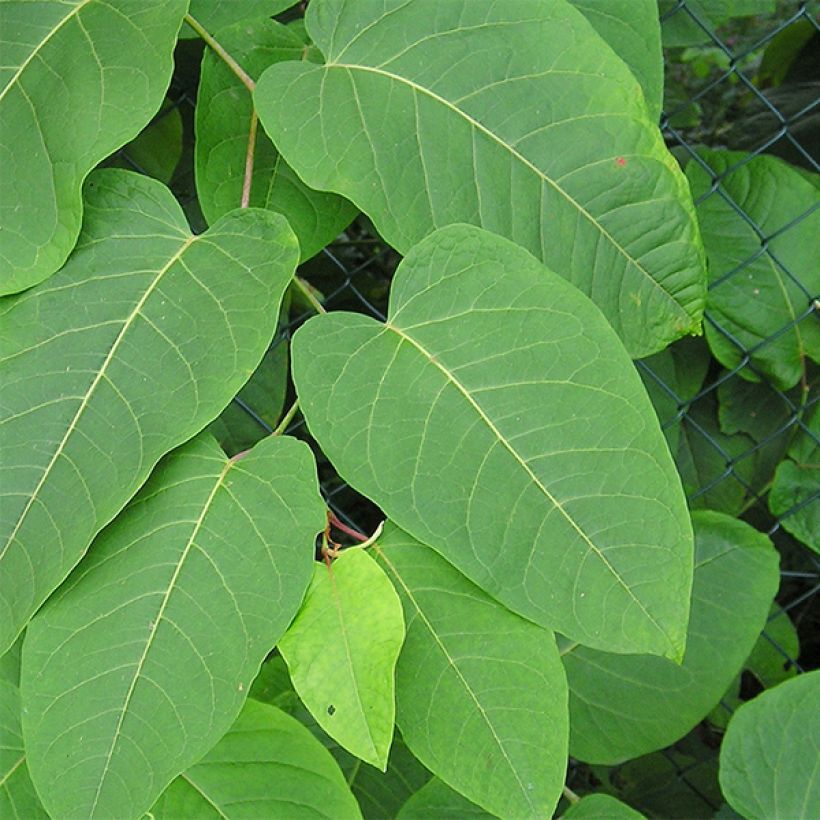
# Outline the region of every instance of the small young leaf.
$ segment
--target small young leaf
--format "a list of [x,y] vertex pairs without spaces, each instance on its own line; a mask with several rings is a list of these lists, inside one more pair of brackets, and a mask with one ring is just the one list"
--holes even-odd
[[278,646],[287,663],[295,689],[320,726],[352,754],[384,770],[387,764],[395,717],[394,668],[404,637],[404,626],[401,603],[383,571],[363,549],[352,549],[341,553],[330,567],[318,563],[302,608]]
[[[282,12],[295,5],[300,0],[191,0],[189,12],[205,29],[213,33],[240,22],[269,18]],[[179,34],[183,38],[192,38],[198,36],[186,23]]]
[[0,817],[10,820],[48,820],[48,816],[36,793],[28,771],[20,721],[21,707],[18,687],[5,679],[0,679]]
[[579,291],[508,240],[472,226],[456,225],[438,230],[408,253],[394,277],[387,324],[356,314],[337,312],[311,319],[295,333],[292,348],[294,380],[309,429],[345,480],[380,506],[397,525],[436,550],[485,591],[519,614],[589,645],[612,651],[683,655],[691,585],[692,537],[684,496],[655,415],[630,358],[598,309]]
[[396,816],[396,820],[465,820],[472,818],[492,818],[496,816],[488,813],[478,806],[471,802],[437,778],[433,778],[425,785],[411,796],[401,809]]
[[187,0],[107,0],[46,0],[34,3],[0,2],[0,28],[4,43],[3,77],[0,81],[0,119],[4,122],[0,139],[0,238],[0,295],[23,290],[45,279],[63,264],[77,240],[82,217],[81,185],[88,172],[102,159],[137,135],[160,107],[171,76],[176,35],[187,8]]
[[324,527],[325,511],[319,495],[313,459],[306,445],[290,438],[269,437],[239,461],[228,461],[212,437],[204,433],[166,457],[124,512],[98,536],[83,563],[33,619],[25,635],[23,672],[24,732],[32,775],[52,817],[139,817],[174,777],[200,758],[228,729],[241,708],[258,667],[296,613],[311,577],[315,534]]
[[820,671],[813,671],[796,677],[762,693],[741,707],[732,718],[721,747],[719,779],[722,791],[729,804],[745,818],[786,818],[796,820],[816,818],[820,799],[820,778],[818,772],[820,725]]
[[254,96],[261,123],[290,165],[311,187],[338,192],[355,202],[373,221],[380,234],[402,254],[436,228],[455,223],[473,223],[513,240],[594,299],[634,356],[646,356],[699,329],[705,294],[705,263],[688,186],[647,111],[640,86],[628,68],[605,44],[583,15],[564,0],[519,0],[499,3],[492,0],[446,0],[431,13],[429,0],[359,4],[355,12],[345,0],[327,0],[307,6],[307,31],[326,58],[324,66],[290,61],[273,65],[260,77]]
[[251,447],[274,429],[282,410],[286,396],[289,353],[289,343],[280,339],[271,346],[254,372],[235,398],[209,426],[209,430],[230,457]]
[[389,523],[378,542],[377,554],[403,600],[408,634],[397,665],[397,723],[410,750],[439,778],[484,809],[503,817],[547,817],[558,802],[565,777],[568,733],[566,681],[552,633],[510,612],[459,573],[434,551]]
[[362,818],[356,801],[335,761],[316,739],[295,719],[273,706],[249,700],[231,729],[207,755],[171,783],[152,808],[149,815],[156,820],[178,820],[182,818],[220,818],[224,820],[259,820],[265,818],[356,820]]
[[365,820],[378,820],[395,817],[407,800],[430,780],[431,774],[411,753],[398,732],[393,740],[388,761],[387,770],[382,772],[367,764],[361,764],[351,775],[349,780],[353,792],[359,802]]
[[185,441],[214,419],[253,372],[273,338],[280,302],[298,261],[297,241],[282,215],[256,209],[236,210],[203,234],[192,237],[181,209],[167,188],[151,179],[115,168],[93,173],[85,186],[86,210],[83,231],[77,248],[59,274],[28,292],[0,300],[0,354],[4,387],[0,409],[0,485],[4,490],[0,528],[0,654],[8,648],[36,610],[76,564],[97,532],[118,513],[164,453]]
[[568,820],[641,820],[645,816],[608,794],[589,794],[571,806],[562,816]]
[[[195,149],[196,187],[203,213],[210,224],[239,205],[242,193],[253,104],[250,93],[216,53],[208,49],[204,55],[196,109],[196,136]],[[302,260],[310,258],[336,237],[353,219],[357,211],[350,202],[335,194],[313,190],[304,183],[283,160],[265,133],[260,128],[256,136],[253,171],[249,204],[283,213],[299,239]],[[255,80],[269,66],[279,61],[303,59],[307,48],[296,34],[282,25],[266,18],[241,23],[219,32],[219,41]]]
[[779,582],[778,555],[767,538],[743,522],[718,513],[706,511],[695,513],[695,568],[692,607],[686,653],[680,666],[660,657],[614,655],[567,643],[562,650],[570,691],[570,751],[573,756],[590,763],[615,763],[664,747],[686,734],[719,700],[749,654],[763,626]]
[[[713,179],[698,161],[689,162],[686,169],[695,198],[704,197],[697,209],[709,261],[710,290],[706,309],[719,327],[706,322],[706,337],[716,358],[729,369],[740,365],[746,352],[751,353],[751,363],[780,390],[787,390],[797,384],[806,371],[806,357],[820,363],[820,325],[813,314],[805,315],[820,292],[820,212],[816,208],[818,197],[816,187],[786,163],[772,156],[759,156],[749,159],[746,153],[703,151],[699,154],[720,180],[720,191],[709,193]],[[753,371],[746,366],[739,371],[742,377],[757,380]]]

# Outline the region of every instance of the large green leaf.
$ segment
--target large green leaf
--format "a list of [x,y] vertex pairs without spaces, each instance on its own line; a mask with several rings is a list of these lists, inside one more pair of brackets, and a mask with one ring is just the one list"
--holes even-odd
[[292,349],[294,378],[309,428],[343,477],[375,502],[403,529],[432,547],[488,593],[518,613],[590,645],[622,652],[651,652],[682,656],[691,585],[691,527],[680,484],[653,411],[630,359],[602,315],[583,294],[511,242],[472,226],[442,228],[413,248],[394,276],[387,325],[361,315],[338,312],[313,318],[295,334]]
[[232,728],[206,756],[172,782],[153,807],[149,815],[157,820],[179,820],[183,818],[205,818],[256,820],[267,818],[347,820],[361,818],[361,814],[340,770],[331,756],[313,736],[296,720],[276,707],[249,700]]
[[640,84],[651,119],[656,123],[660,118],[663,95],[663,57],[661,47],[661,33],[656,0],[568,0],[572,5],[584,14],[596,31],[618,55],[625,61]]
[[20,722],[21,709],[19,693],[17,686],[6,680],[0,680],[0,817],[7,820],[47,820],[48,816],[35,791],[29,775]]
[[[741,152],[700,151],[700,156],[720,179],[720,190],[708,195],[713,183],[712,177],[698,161],[688,162],[687,171],[695,197],[705,196],[697,208],[709,261],[710,288],[707,308],[718,327],[706,322],[706,336],[715,357],[729,369],[739,366],[749,351],[752,365],[778,388],[785,391],[798,383],[805,374],[807,357],[820,363],[820,325],[809,311],[820,290],[820,215],[818,191],[809,180],[781,160],[768,156],[751,157]],[[743,377],[758,380],[754,372],[745,366],[739,372]]]
[[176,35],[187,7],[187,0],[45,0],[41,2],[0,2],[0,27],[5,55],[0,73],[0,168],[0,267],[0,294],[16,292],[42,281],[62,265],[77,240],[82,216],[81,185],[86,175],[102,159],[134,137],[159,109],[171,76]]
[[343,553],[329,566],[318,564],[302,608],[278,646],[287,663],[295,689],[319,725],[344,748],[363,760],[385,770],[393,731],[395,710],[394,689],[394,668],[404,637],[404,624],[400,602],[384,573],[363,549],[353,549]]
[[688,187],[647,111],[638,81],[580,13],[564,0],[499,3],[489,0],[447,0],[430,13],[428,0],[388,0],[379,4],[328,0],[307,7],[307,30],[328,61],[322,66],[288,62],[271,66],[261,77],[254,96],[261,121],[286,160],[310,186],[344,194],[369,215],[384,238],[403,253],[437,227],[456,222],[471,222],[514,240],[584,291],[599,305],[634,356],[645,356],[699,327],[704,298],[704,263]]
[[[249,133],[253,109],[252,96],[219,56],[208,49],[204,57],[197,100],[195,158],[197,192],[204,216],[210,224],[240,204],[244,180]],[[261,129],[256,136],[250,204],[280,212],[287,217],[299,240],[302,260],[314,255],[339,234],[355,216],[356,208],[338,195],[313,190],[303,183],[277,152],[270,140]],[[255,80],[269,66],[279,61],[304,59],[306,48],[299,36],[282,25],[266,18],[238,24],[218,33],[219,41]]]
[[396,820],[455,820],[467,820],[471,818],[491,818],[495,817],[469,801],[437,778],[433,778],[419,790],[413,794],[396,815]]
[[763,693],[740,708],[732,718],[721,747],[720,762],[720,786],[729,804],[743,816],[749,818],[787,818],[794,820],[816,818],[820,798],[820,671],[813,671],[796,677]]
[[114,168],[90,176],[86,189],[86,218],[78,247],[60,273],[33,290],[0,300],[0,357],[4,387],[0,408],[0,479],[2,511],[0,529],[0,653],[6,650],[37,608],[76,564],[96,533],[124,506],[161,456],[199,431],[219,413],[255,369],[273,336],[282,295],[292,276],[298,256],[297,240],[281,215],[255,209],[229,214],[205,234],[193,237],[172,194],[156,181]]
[[390,523],[378,543],[377,554],[402,598],[408,632],[396,671],[397,723],[410,750],[440,779],[486,810],[503,817],[549,817],[560,796],[566,769],[568,727],[566,682],[552,633],[508,611],[459,573],[436,553]]
[[211,436],[205,433],[167,456],[125,511],[98,536],[83,563],[29,624],[23,650],[24,734],[34,781],[52,817],[139,817],[174,777],[198,760],[226,732],[240,710],[259,666],[297,612],[311,576],[315,535],[325,524],[324,506],[319,495],[314,463],[307,445],[294,439],[269,437],[241,460],[228,460]]
[[649,656],[625,656],[606,653],[567,643],[562,651],[570,689],[570,753],[581,760],[597,763],[614,763],[662,748],[686,734],[716,704],[748,656],[764,624],[779,582],[778,557],[767,538],[745,523],[717,512],[695,512],[695,567],[693,597],[686,654],[680,667],[666,659]]

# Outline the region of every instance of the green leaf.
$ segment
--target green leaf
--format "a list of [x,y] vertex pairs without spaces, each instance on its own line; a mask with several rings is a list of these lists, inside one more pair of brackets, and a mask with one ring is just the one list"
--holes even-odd
[[396,816],[397,820],[464,820],[468,818],[491,818],[495,817],[469,801],[437,778],[433,778],[425,785],[411,796],[401,809]]
[[416,757],[444,782],[486,810],[503,817],[549,817],[560,796],[565,776],[568,732],[566,682],[552,633],[510,612],[470,582],[432,550],[389,523],[378,542],[377,554],[402,598],[408,632],[396,671],[397,721],[405,742]]
[[307,7],[307,30],[327,59],[324,66],[287,62],[271,66],[261,77],[254,94],[260,120],[287,161],[310,186],[343,194],[370,216],[380,234],[402,254],[434,229],[456,222],[474,223],[516,241],[586,293],[599,305],[634,356],[645,356],[699,327],[704,298],[704,263],[688,187],[647,111],[640,87],[626,65],[606,46],[583,15],[564,0],[497,3],[492,0],[447,0],[430,15],[427,0],[391,0],[385,3],[350,4],[344,0],[327,0]]
[[816,552],[820,554],[820,462],[809,464],[799,464],[787,459],[778,466],[769,496],[769,507],[773,515],[780,518],[782,526],[804,544]]
[[[706,337],[716,358],[729,369],[739,367],[748,351],[753,366],[779,390],[789,390],[805,375],[806,357],[820,363],[820,325],[813,314],[806,315],[820,290],[820,267],[815,263],[820,255],[820,213],[816,188],[805,177],[775,157],[703,150],[698,153],[720,180],[720,189],[707,196],[713,180],[699,162],[689,162],[686,169],[695,198],[704,197],[697,209],[709,261],[710,290],[706,309],[719,327],[706,322]],[[749,367],[739,369],[740,375],[755,382],[759,378]]]
[[685,5],[676,0],[659,0],[659,11],[664,18],[662,30],[664,47],[695,45],[711,41],[710,32],[731,18],[774,13],[775,9],[775,0],[686,0]]
[[164,453],[191,437],[216,417],[257,366],[273,336],[282,295],[292,277],[298,255],[296,239],[282,216],[253,208],[229,214],[205,234],[193,237],[172,194],[156,181],[114,168],[90,176],[86,189],[86,217],[79,245],[64,268],[47,282],[29,292],[0,300],[0,354],[4,387],[0,412],[0,484],[4,490],[0,531],[0,654],[7,649],[39,606],[79,560],[96,533],[118,513]]
[[[190,0],[189,14],[207,30],[214,32],[237,23],[245,21],[253,22],[259,19],[269,18],[282,12],[297,4],[298,0]],[[182,29],[180,36],[184,38],[193,38],[198,35],[186,24]]]
[[150,176],[166,184],[170,183],[183,152],[183,123],[178,104],[166,98],[160,110],[149,125],[133,140],[123,148],[120,156],[116,156],[111,166],[128,169],[133,169]]
[[302,609],[277,647],[287,663],[295,689],[320,726],[352,754],[385,770],[394,726],[394,668],[405,634],[400,601],[383,571],[362,549],[351,549],[340,554],[330,567],[318,563]]
[[688,337],[678,341],[666,349],[635,364],[657,414],[671,452],[676,453],[679,445],[681,421],[686,404],[694,398],[703,385],[711,360],[706,344],[700,338]]
[[569,0],[588,20],[599,35],[627,64],[641,86],[651,120],[656,123],[660,117],[663,98],[663,57],[661,47],[661,33],[656,0]]
[[607,794],[589,794],[573,805],[561,816],[567,820],[639,820],[645,816],[636,811],[626,804]]
[[88,172],[102,159],[137,135],[160,107],[171,76],[176,38],[188,0],[45,0],[41,2],[0,2],[0,21],[5,55],[0,73],[0,117],[4,124],[0,141],[0,178],[1,294],[13,293],[42,281],[61,266],[76,243],[82,216],[81,185]]
[[18,638],[12,646],[2,655],[0,655],[0,681],[4,681],[10,683],[15,687],[19,687],[20,669],[20,659],[24,632]]
[[48,820],[48,816],[35,791],[29,775],[20,722],[21,708],[18,687],[4,678],[0,682],[0,816],[8,820]]
[[614,655],[567,643],[562,651],[570,689],[570,754],[591,763],[616,763],[669,745],[692,729],[719,700],[749,654],[763,626],[779,583],[778,556],[767,537],[742,522],[716,512],[694,512],[695,536],[695,565],[693,599],[686,652],[681,666],[659,657]]
[[727,436],[719,428],[717,418],[718,413],[716,396],[713,390],[702,397],[688,409],[681,425],[678,449],[675,459],[685,491],[690,497],[690,505],[694,508],[707,508],[733,515],[739,514],[747,494],[747,487],[753,481],[754,460],[751,456],[755,441],[743,434]]
[[172,782],[153,807],[150,814],[156,820],[178,820],[182,818],[211,818],[255,820],[269,818],[345,820],[362,817],[357,805],[334,759],[311,734],[295,719],[273,706],[249,700],[232,728],[206,756]]
[[381,820],[395,817],[407,800],[430,780],[431,774],[412,754],[397,732],[391,747],[386,771],[382,772],[366,764],[361,764],[351,775],[349,781],[366,820]]
[[814,818],[820,802],[820,778],[818,772],[820,725],[820,671],[813,671],[796,677],[764,692],[743,706],[734,714],[722,743],[720,757],[720,785],[726,799],[737,812],[748,818],[788,818],[794,820]]
[[325,517],[309,447],[294,439],[269,437],[240,461],[228,460],[213,439],[205,433],[167,456],[124,512],[98,536],[83,563],[33,619],[25,635],[23,674],[24,732],[33,778],[52,817],[139,817],[174,777],[198,760],[227,731],[240,710],[259,665],[297,612],[311,575],[315,534],[324,527]]
[[[197,192],[204,216],[210,224],[240,204],[242,195],[253,103],[250,93],[214,51],[205,50],[196,108],[196,127],[195,160]],[[260,129],[256,136],[250,204],[283,213],[288,219],[300,242],[302,261],[313,256],[338,235],[352,220],[356,213],[354,205],[337,195],[314,190],[306,185],[282,159],[267,136]],[[304,59],[306,47],[297,35],[284,26],[267,18],[241,23],[219,32],[219,41],[254,80],[269,66],[279,61]]]
[[228,454],[232,456],[251,447],[274,428],[281,414],[286,395],[289,352],[288,341],[282,340],[273,344],[265,354],[262,361],[237,396],[208,428]]
[[599,311],[575,288],[511,242],[472,226],[442,228],[412,249],[394,276],[387,325],[361,315],[338,312],[313,318],[297,331],[292,344],[293,375],[308,427],[345,480],[376,503],[403,529],[434,548],[481,588],[519,614],[592,645],[617,651],[682,654],[691,583],[691,526],[678,479],[651,406],[630,359]]
[[774,604],[763,632],[744,665],[766,689],[798,674],[793,662],[801,654],[798,634],[787,612]]

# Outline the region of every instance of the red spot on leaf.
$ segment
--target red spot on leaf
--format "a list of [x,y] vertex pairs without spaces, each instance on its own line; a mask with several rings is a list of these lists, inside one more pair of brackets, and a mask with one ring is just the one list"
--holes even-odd
[[623,167],[627,165],[627,160],[623,157],[618,157],[615,159],[616,163],[619,167]]

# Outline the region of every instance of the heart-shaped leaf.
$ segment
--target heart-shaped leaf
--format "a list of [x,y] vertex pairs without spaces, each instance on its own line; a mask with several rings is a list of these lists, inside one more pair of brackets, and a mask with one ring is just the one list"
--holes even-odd
[[228,820],[271,818],[325,818],[329,820],[356,820],[361,818],[361,812],[338,766],[329,753],[298,721],[276,707],[249,700],[232,728],[206,756],[172,783],[149,812],[154,820],[172,820],[216,817]]
[[745,523],[719,513],[705,511],[693,513],[695,528],[695,567],[692,606],[686,652],[681,666],[659,657],[615,655],[572,644],[563,644],[562,653],[570,688],[570,753],[585,762],[612,764],[665,747],[687,733],[715,706],[751,651],[764,624],[779,583],[778,556],[768,539]]
[[[748,352],[753,366],[779,389],[788,390],[805,376],[807,357],[820,364],[820,325],[813,310],[813,301],[820,293],[820,213],[817,188],[813,182],[778,158],[732,152],[700,151],[712,174],[699,162],[691,160],[686,167],[694,195],[702,198],[697,208],[709,261],[709,314],[715,322],[705,322],[706,337],[716,358],[729,369],[740,366]],[[740,368],[739,375],[756,381],[759,377],[749,367]],[[714,179],[720,179],[719,189],[712,190]]]
[[680,483],[653,410],[628,355],[598,309],[582,293],[510,241],[471,226],[442,228],[413,248],[394,277],[387,325],[358,314],[337,312],[313,318],[295,333],[292,347],[294,379],[309,428],[345,480],[376,502],[399,526],[440,553],[485,591],[518,613],[587,644],[611,651],[683,654],[691,585],[692,531]]
[[0,85],[0,119],[4,122],[0,138],[0,267],[0,294],[17,292],[44,280],[61,266],[75,244],[82,220],[81,184],[89,171],[102,159],[137,135],[160,107],[171,76],[176,36],[187,7],[187,0],[45,0],[41,2],[0,2],[0,29],[3,39],[4,63]]
[[625,64],[607,47],[583,15],[564,0],[517,0],[511,4],[487,0],[446,0],[431,13],[428,0],[390,0],[384,3],[351,4],[345,0],[325,0],[307,7],[307,31],[327,60],[322,66],[287,61],[268,68],[254,92],[260,120],[287,161],[310,186],[343,194],[366,212],[389,243],[403,253],[435,228],[462,221],[475,224],[512,239],[589,295],[601,308],[634,356],[646,356],[699,327],[705,292],[705,268],[688,185],[647,112],[640,86]]
[[298,243],[282,215],[255,209],[233,212],[200,236],[192,237],[178,203],[161,183],[125,171],[110,169],[93,174],[86,186],[86,213],[81,241],[64,268],[48,281],[25,293],[0,300],[0,356],[4,387],[0,409],[0,484],[3,488],[0,534],[0,654],[8,648],[34,612],[82,556],[95,534],[123,507],[164,453],[186,440],[214,419],[253,372],[274,334],[281,299],[298,261]]
[[410,750],[432,772],[471,801],[501,817],[549,817],[558,801],[565,778],[568,734],[566,681],[552,633],[510,612],[479,589],[431,549],[389,524],[378,543],[377,553],[401,597],[407,623],[407,635],[396,670],[397,723]]
[[123,513],[98,536],[83,563],[34,618],[25,633],[23,670],[24,734],[33,778],[52,817],[139,817],[174,777],[198,760],[226,732],[240,710],[259,666],[298,610],[311,576],[315,535],[326,523],[310,449],[294,439],[271,437],[260,443],[242,460],[228,460],[210,435],[205,433],[167,456]]
[[312,582],[301,610],[277,647],[287,662],[293,686],[321,728],[352,754],[384,770],[386,766],[393,732],[395,710],[394,691],[394,668],[404,637],[404,623],[399,599],[381,568],[361,548],[343,552],[330,566],[316,564]]
[[818,738],[820,734],[820,671],[813,671],[796,677],[764,692],[741,707],[731,719],[720,753],[720,783],[722,792],[732,807],[745,818],[788,818],[792,820],[809,820],[817,816],[817,808],[820,804],[820,778],[818,774]]
[[[202,211],[210,224],[239,204],[242,196],[250,127],[256,127],[251,94],[215,52],[207,50],[204,57],[197,99],[195,156],[197,192]],[[314,190],[305,185],[281,157],[265,133],[255,133],[254,160],[249,201],[251,205],[278,211],[287,217],[299,240],[302,260],[314,255],[337,236],[353,219],[357,211],[351,203],[334,194]],[[283,60],[302,60],[307,47],[295,32],[267,18],[237,24],[218,33],[219,41],[254,80],[269,66]]]

